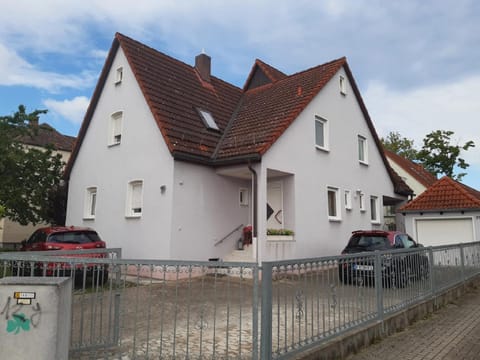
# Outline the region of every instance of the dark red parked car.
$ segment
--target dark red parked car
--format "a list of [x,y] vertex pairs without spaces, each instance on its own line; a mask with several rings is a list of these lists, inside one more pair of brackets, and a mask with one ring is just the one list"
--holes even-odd
[[[96,231],[90,228],[70,226],[71,227],[46,227],[38,229],[31,235],[29,239],[22,242],[21,251],[42,251],[63,250],[70,251],[83,250],[102,249],[106,248],[106,243],[101,239]],[[31,262],[18,263],[13,269],[14,274],[25,275],[40,276],[44,274],[48,276],[70,276],[73,269],[68,263],[55,263],[37,262],[33,264],[33,272]],[[97,274],[105,281],[108,276],[108,272],[107,265],[98,266],[92,263],[88,264],[76,264],[75,269],[75,276],[83,276],[83,271],[87,271],[87,275],[91,276]],[[105,258],[107,255],[104,251],[99,253],[79,254],[68,254],[67,257]]]

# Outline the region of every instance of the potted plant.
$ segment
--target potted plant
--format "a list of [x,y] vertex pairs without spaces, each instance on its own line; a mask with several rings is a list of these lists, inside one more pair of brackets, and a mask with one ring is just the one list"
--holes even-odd
[[267,240],[270,241],[293,241],[294,239],[294,233],[292,230],[286,229],[267,229]]

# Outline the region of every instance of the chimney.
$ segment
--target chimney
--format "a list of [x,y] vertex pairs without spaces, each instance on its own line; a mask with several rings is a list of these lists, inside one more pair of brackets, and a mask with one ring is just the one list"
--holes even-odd
[[202,52],[202,53],[196,56],[195,59],[195,68],[196,70],[204,81],[210,82],[211,66],[211,58],[206,54]]

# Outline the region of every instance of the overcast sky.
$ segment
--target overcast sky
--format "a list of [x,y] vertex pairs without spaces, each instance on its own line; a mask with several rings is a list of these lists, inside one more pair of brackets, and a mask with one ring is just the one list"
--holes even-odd
[[212,57],[212,71],[214,75],[242,87],[254,61],[258,58],[289,74],[341,57],[346,56],[369,112],[381,137],[395,130],[421,148],[423,136],[436,129],[455,131],[455,142],[462,144],[469,140],[475,141],[477,147],[465,153],[464,157],[471,165],[463,182],[480,190],[480,26],[480,1],[472,0],[318,0],[314,1],[256,0],[195,0],[147,0],[143,1],[99,0],[66,1],[62,0],[29,1],[25,0],[3,1],[0,15],[0,115],[12,114],[21,103],[29,110],[48,108],[49,114],[40,118],[63,133],[76,136],[115,32],[120,32],[192,65],[195,56],[203,50]]

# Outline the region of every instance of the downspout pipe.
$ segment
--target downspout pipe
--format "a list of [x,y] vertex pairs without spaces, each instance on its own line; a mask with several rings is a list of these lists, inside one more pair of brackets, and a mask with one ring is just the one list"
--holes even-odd
[[257,172],[252,168],[250,161],[248,164],[248,168],[251,173],[252,173],[253,177],[253,213],[252,217],[253,227],[253,237],[257,237],[257,216],[258,218],[257,209],[257,200],[258,196],[257,191],[258,186],[257,183]]
[[258,213],[257,209],[258,197],[258,184],[257,173],[252,167],[250,162],[248,162],[248,170],[252,173],[253,177],[253,183],[252,187],[253,197],[253,208],[252,221],[253,225],[252,238],[255,239],[255,260],[258,265],[259,263],[259,242],[257,229],[258,221]]

